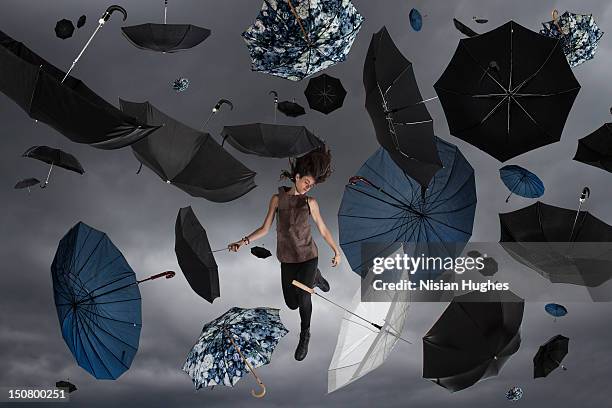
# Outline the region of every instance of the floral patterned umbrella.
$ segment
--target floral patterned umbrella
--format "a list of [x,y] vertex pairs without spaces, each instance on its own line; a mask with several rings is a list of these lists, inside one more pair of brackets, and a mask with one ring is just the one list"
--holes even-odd
[[593,58],[599,41],[603,35],[603,33],[596,24],[592,15],[586,15],[571,13],[566,11],[559,17],[556,9],[553,13],[553,20],[541,24],[545,27],[539,32],[549,37],[560,39],[562,44],[563,50],[571,67],[574,67]]
[[291,80],[297,81],[345,60],[349,52],[364,19],[359,13],[350,0],[264,0],[262,8],[254,23],[242,35],[250,52],[252,61],[252,70],[264,72]]
[[205,325],[197,342],[190,351],[182,368],[192,379],[197,389],[207,386],[223,385],[228,386],[233,386],[246,374],[250,372],[254,375],[258,383],[262,388],[262,392],[258,394],[252,391],[252,395],[259,398],[264,396],[266,391],[265,385],[253,370],[270,362],[272,354],[280,339],[289,332],[281,322],[278,309],[264,307],[249,309],[233,307],[223,315]]

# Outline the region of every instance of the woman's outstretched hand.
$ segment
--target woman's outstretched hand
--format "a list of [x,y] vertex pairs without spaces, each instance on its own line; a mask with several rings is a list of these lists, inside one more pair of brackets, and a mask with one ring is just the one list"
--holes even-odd
[[245,243],[243,240],[228,244],[227,249],[232,252],[237,252]]
[[332,267],[335,267],[339,265],[341,261],[341,255],[337,253],[336,253],[334,257],[332,259]]

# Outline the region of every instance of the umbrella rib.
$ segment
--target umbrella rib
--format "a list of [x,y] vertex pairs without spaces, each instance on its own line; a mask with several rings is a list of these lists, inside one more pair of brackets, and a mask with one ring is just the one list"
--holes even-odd
[[[90,338],[89,339],[89,334],[86,333],[85,338],[90,346],[92,351],[93,351],[103,367],[110,376],[113,376],[110,370],[107,366],[94,346]],[[99,340],[99,339],[95,334],[90,326],[84,321],[82,321],[79,313],[79,321],[81,324],[84,332],[85,332],[85,328],[90,329],[91,333],[102,346],[103,344]],[[79,339],[80,337],[80,331],[79,333]],[[92,370],[93,370],[93,366],[91,366]],[[87,355],[87,353],[84,354]],[[89,363],[89,358],[88,361]],[[91,365],[91,361],[90,364]]]
[[535,72],[524,80],[512,90],[512,93],[515,93],[519,91],[523,86],[537,75],[539,74],[539,73],[549,61],[560,42],[561,41],[557,41],[555,45],[549,53],[545,60]]
[[351,186],[346,186],[349,188],[359,193],[367,196],[376,200],[384,203],[392,207],[400,209],[406,211],[411,212],[415,211],[410,207],[406,207],[405,204],[382,190],[376,190],[382,192],[386,195],[395,200],[399,204],[395,204],[382,198],[376,196]]
[[499,86],[504,92],[508,92],[508,89],[507,89],[498,81],[490,74],[488,69],[484,69],[466,46],[464,41],[460,41],[459,43],[465,50],[467,54],[473,61],[477,67],[481,69],[481,71],[485,74]]
[[[88,328],[91,334],[102,347],[122,365],[127,369],[130,368],[120,359],[102,342],[100,338],[96,333],[96,332],[91,325],[85,321],[83,321],[84,325]],[[88,336],[86,336],[87,340],[98,357],[100,361],[111,376],[113,375],[107,367],[103,360],[97,351],[93,346]],[[129,345],[128,346],[133,348],[133,346]],[[101,327],[100,329],[104,331]]]
[[92,312],[83,310],[83,316],[87,318],[87,320],[97,327],[102,331],[115,339],[121,343],[134,350],[137,351],[137,348],[133,346],[133,345],[126,342],[122,339],[116,336],[115,335],[104,328],[97,322],[88,316],[87,315],[86,313],[89,313],[105,318]]
[[[411,201],[400,191],[392,185],[390,185],[391,190],[405,201],[402,201],[394,196],[388,193],[383,189],[381,187],[380,191],[386,195],[393,199],[399,203],[404,207],[412,208],[412,204],[415,200],[414,191],[412,191],[413,195]],[[385,178],[376,169],[371,167],[370,165],[366,163],[366,167],[380,178],[384,180]],[[409,177],[405,177],[410,184],[410,187],[414,190],[413,181]],[[409,204],[406,206],[407,201]]]
[[73,345],[75,353],[76,354],[77,350],[77,345],[76,341],[78,336],[78,341],[81,346],[82,353],[87,361],[92,371],[94,371],[94,376],[95,374],[94,367],[90,359],[88,354],[84,350],[84,343],[79,330],[78,329],[79,325],[84,328],[79,316],[74,312],[75,328],[76,336],[73,336],[74,341]]
[[370,240],[373,238],[387,234],[388,234],[394,231],[403,226],[403,223],[402,225],[396,226],[384,232],[373,235],[367,236],[369,237],[362,238],[355,240],[341,243],[341,245],[346,245],[364,241],[366,240]]
[[102,234],[101,238],[100,239],[92,250],[83,264],[76,273],[77,277],[80,273],[89,262],[91,258],[96,251],[99,246],[106,236],[106,234]]
[[83,240],[81,245],[80,248],[76,251],[73,250],[70,264],[68,270],[72,270],[74,267],[78,256],[83,249],[89,238],[93,230],[88,228],[87,233],[87,234]]

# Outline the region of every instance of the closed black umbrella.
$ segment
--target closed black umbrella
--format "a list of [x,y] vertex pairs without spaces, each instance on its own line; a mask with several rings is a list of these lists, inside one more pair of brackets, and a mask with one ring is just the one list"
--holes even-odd
[[82,174],[84,174],[84,171],[79,161],[74,156],[59,149],[52,148],[47,146],[34,146],[25,151],[22,156],[31,158],[50,164],[49,172],[45,181],[43,188],[48,185],[50,176],[54,166],[59,167]]
[[433,128],[433,121],[425,105],[416,82],[411,62],[406,59],[397,48],[384,26],[380,31],[373,35],[364,64],[363,81],[366,93],[366,107],[374,126],[377,139],[381,146],[385,148],[395,163],[425,189],[434,175],[442,166],[438,153]]
[[34,53],[23,44],[16,41],[0,31],[0,91],[19,105],[29,116],[50,126],[74,142],[88,144],[99,149],[115,149],[127,146],[149,135],[158,128],[146,125],[123,113],[97,95],[82,82],[74,77],[68,77],[62,83],[63,72]]
[[298,117],[306,113],[304,108],[300,105],[294,101],[283,101],[277,104],[277,109],[281,112],[287,116],[292,117]]
[[461,39],[453,57],[445,71],[434,85],[445,113],[451,134],[479,148],[502,162],[542,146],[559,141],[567,118],[580,87],[568,64],[559,41],[534,32],[511,21],[491,31],[471,38]]
[[479,34],[455,18],[453,18],[453,23],[456,29],[468,37],[473,37],[479,35]]
[[68,393],[71,393],[77,390],[77,387],[73,384],[67,381],[62,380],[56,382],[56,387],[59,388],[67,390]]
[[175,251],[179,265],[192,289],[199,295],[211,303],[220,295],[218,272],[218,267],[214,258],[208,239],[207,234],[195,215],[191,207],[180,208],[176,221],[175,230]]
[[568,353],[569,338],[561,335],[556,335],[547,341],[545,344],[541,345],[537,353],[533,358],[534,368],[534,378],[546,377],[554,370],[560,366],[563,370],[567,370],[565,366],[560,363]]
[[322,74],[309,80],[309,82],[304,92],[311,109],[327,114],[328,114],[342,106],[347,93],[340,80],[326,74]]
[[134,154],[139,161],[152,170],[163,180],[196,197],[202,197],[213,202],[228,202],[240,197],[256,187],[254,180],[256,173],[249,169],[231,155],[214,140],[210,134],[189,127],[160,111],[148,102],[140,103],[130,102],[121,100],[121,110],[151,125],[164,125],[158,132],[132,146]]
[[597,287],[612,277],[612,243],[612,227],[585,211],[575,211],[539,202],[512,212],[499,214],[501,229],[500,244],[514,259],[537,272],[554,283],[565,283],[590,287]]
[[251,254],[258,258],[262,259],[266,259],[272,255],[270,251],[265,248],[257,246],[251,248]]
[[480,380],[497,375],[507,360],[519,349],[521,341],[520,330],[524,308],[524,301],[511,292],[471,292],[454,298],[442,315],[423,338],[423,377],[453,392],[468,388]]
[[607,123],[587,136],[578,140],[578,147],[575,155],[573,159],[583,163],[598,167],[612,173],[612,123]]
[[225,126],[222,131],[223,140],[227,142],[241,152],[266,157],[285,158],[298,156],[309,152],[324,145],[325,143],[303,126],[296,126],[259,123],[249,124],[233,126]]

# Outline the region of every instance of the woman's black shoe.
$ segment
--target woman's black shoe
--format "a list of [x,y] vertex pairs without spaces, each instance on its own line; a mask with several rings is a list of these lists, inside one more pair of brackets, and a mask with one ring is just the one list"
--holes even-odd
[[317,269],[317,276],[315,282],[315,286],[319,288],[324,292],[328,292],[330,290],[330,286],[328,282],[322,275],[319,269]]
[[310,333],[307,329],[306,331],[301,331],[300,335],[300,339],[297,347],[295,351],[295,355],[294,356],[297,361],[302,361],[306,356],[308,352],[308,346],[310,337]]

